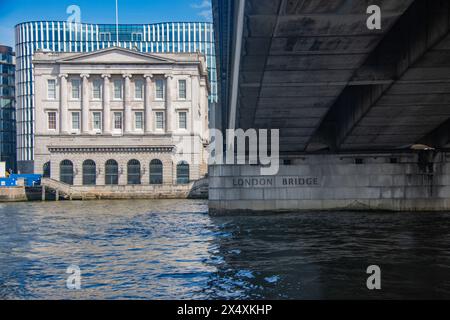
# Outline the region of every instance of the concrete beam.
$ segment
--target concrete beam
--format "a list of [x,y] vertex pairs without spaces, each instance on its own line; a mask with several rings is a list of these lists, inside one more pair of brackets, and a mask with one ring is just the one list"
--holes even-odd
[[[450,102],[450,59],[449,32],[450,6],[448,1],[417,0],[400,19],[387,36],[356,72],[350,83],[354,81],[368,81],[363,87],[349,86],[342,93],[325,119],[317,134],[319,136],[334,136],[333,141],[328,141],[330,145],[336,145],[338,149],[396,148],[408,143],[413,144],[425,134],[449,118],[450,114],[443,106]],[[400,128],[411,126],[413,134],[400,138]],[[326,132],[334,128],[334,135]]]
[[[349,83],[356,70],[360,67],[374,48],[405,11],[413,0],[396,1],[392,0],[379,1],[383,11],[383,30],[368,30],[366,24],[366,2],[348,0],[334,1],[265,1],[248,0],[246,6],[246,27],[244,31],[244,39],[242,61],[240,72],[240,87],[238,119],[238,126],[244,129],[253,128],[289,127],[289,136],[281,135],[282,152],[293,149],[284,142],[298,137],[295,147],[297,151],[305,151],[307,144],[303,132],[318,128],[324,117],[339,95]],[[381,81],[385,83],[387,79],[357,78],[350,85],[358,86]]]

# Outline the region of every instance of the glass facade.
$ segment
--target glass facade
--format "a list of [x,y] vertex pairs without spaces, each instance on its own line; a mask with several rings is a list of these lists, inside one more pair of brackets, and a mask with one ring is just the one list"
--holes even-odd
[[15,57],[11,47],[4,46],[0,46],[0,161],[6,162],[6,169],[16,169],[16,133],[15,110]]
[[[19,162],[28,162],[33,160],[33,147],[34,113],[33,97],[34,91],[32,63],[32,56],[36,50],[46,50],[60,52],[89,52],[115,46],[117,37],[115,25],[89,24],[70,24],[66,22],[52,21],[35,21],[18,24],[15,29],[15,38],[17,58],[17,66],[16,75],[18,84],[16,93],[17,103],[17,155]],[[213,24],[204,22],[170,22],[166,23],[134,25],[119,25],[118,39],[120,47],[137,50],[148,53],[172,53],[199,52],[205,54],[211,84],[210,109],[217,102],[217,81]]]

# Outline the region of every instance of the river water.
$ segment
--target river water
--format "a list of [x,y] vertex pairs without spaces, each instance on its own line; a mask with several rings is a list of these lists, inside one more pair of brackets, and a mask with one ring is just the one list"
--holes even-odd
[[[47,202],[0,204],[0,298],[9,299],[343,299],[450,298],[450,213],[352,213],[348,212],[287,214],[281,215],[214,218],[207,216],[207,201],[173,200],[143,201]],[[366,268],[372,264],[381,267],[381,290],[371,291],[366,288]],[[66,287],[67,269],[71,265],[78,265],[81,271],[81,290],[70,290]]]

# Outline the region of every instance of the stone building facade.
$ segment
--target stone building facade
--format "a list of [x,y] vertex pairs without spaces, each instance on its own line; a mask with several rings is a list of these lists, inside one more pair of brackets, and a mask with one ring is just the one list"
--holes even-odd
[[35,172],[63,183],[74,186],[112,188],[131,185],[135,188],[142,186],[156,186],[185,185],[204,177],[207,171],[208,119],[208,101],[209,87],[206,63],[203,55],[195,53],[173,54],[153,54],[115,47],[88,53],[70,53],[36,52],[33,59],[35,82],[36,127],[35,142]]

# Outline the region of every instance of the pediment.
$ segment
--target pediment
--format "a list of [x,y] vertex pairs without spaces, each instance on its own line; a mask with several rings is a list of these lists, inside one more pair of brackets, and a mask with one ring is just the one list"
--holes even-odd
[[127,49],[119,48],[115,47],[88,53],[77,54],[77,55],[61,59],[57,62],[64,63],[75,63],[98,64],[127,64],[131,63],[144,64],[162,64],[173,63],[173,60],[164,58],[150,54],[143,53]]

